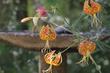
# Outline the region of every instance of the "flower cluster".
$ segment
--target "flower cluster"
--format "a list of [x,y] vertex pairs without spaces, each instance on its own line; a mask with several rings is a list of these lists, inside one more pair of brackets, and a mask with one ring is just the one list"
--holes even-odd
[[[47,69],[42,71],[44,72],[43,73],[51,72],[52,73],[52,66],[59,66],[62,62],[62,53],[66,51],[66,50],[70,48],[71,47],[67,48],[61,52],[57,53],[56,52],[55,50],[52,51],[49,44],[49,41],[54,41],[57,37],[57,35],[53,26],[51,25],[53,24],[45,23],[46,24],[42,25],[41,30],[40,28],[39,36],[41,40],[46,42],[44,48],[41,50],[44,54],[45,52],[44,58],[45,62],[51,66]],[[82,60],[77,63],[88,63],[88,59],[89,59],[94,63],[96,64],[94,60],[91,55],[93,52],[94,54],[95,48],[96,50],[96,45],[94,41],[93,43],[93,41],[89,39],[86,39],[84,40],[79,43],[78,50],[79,54],[83,56]],[[83,9],[84,13],[91,16],[92,18],[93,16],[93,24],[96,24],[97,27],[98,23],[99,19],[96,16],[96,14],[100,12],[101,10],[101,5],[98,3],[92,0],[85,0],[84,4],[84,8]],[[48,14],[45,8],[44,7],[40,7],[35,11],[37,12],[37,16],[31,17],[27,17],[22,19],[21,21],[22,23],[26,22],[30,20],[34,20],[33,21],[34,26],[32,28],[32,32],[34,31],[36,26],[37,26],[39,20],[43,17],[48,17]]]
[[[54,41],[56,38],[56,33],[53,26],[51,25],[53,24],[44,23],[46,24],[42,25],[39,33],[39,36],[41,40],[46,41],[44,48],[41,50],[43,53],[46,53],[44,57],[46,63],[51,65],[50,66],[48,69],[44,70],[43,69],[43,73],[50,71],[52,71],[52,65],[57,66],[61,64],[62,62],[62,57],[61,53],[57,53],[59,54],[55,53],[55,51],[52,51],[50,48],[49,41]],[[32,32],[36,31],[35,30],[35,28],[38,24],[38,22],[41,18],[48,17],[48,14],[45,8],[44,7],[40,7],[35,11],[37,12],[37,16],[31,17],[27,17],[22,19],[21,21],[22,23],[26,22],[30,20],[34,20],[33,21],[34,26],[32,26]]]

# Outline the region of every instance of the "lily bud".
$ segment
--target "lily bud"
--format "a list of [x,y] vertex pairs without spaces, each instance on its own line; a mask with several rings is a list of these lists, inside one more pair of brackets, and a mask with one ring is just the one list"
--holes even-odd
[[44,7],[40,7],[35,11],[39,13],[37,14],[42,17],[43,17],[47,16],[47,12],[45,8]]

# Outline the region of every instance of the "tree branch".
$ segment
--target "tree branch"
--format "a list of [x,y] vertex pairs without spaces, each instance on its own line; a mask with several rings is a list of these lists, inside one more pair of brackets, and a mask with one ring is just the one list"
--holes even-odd
[[[32,33],[28,32],[0,32],[0,42],[2,42],[17,46],[23,48],[30,49],[31,50],[35,50],[39,51],[40,50],[44,47],[45,43],[45,41],[43,41],[39,38],[38,34],[33,34],[33,35],[32,37]],[[60,50],[66,48],[72,43],[74,43],[74,45],[70,48],[74,48],[78,46],[78,42],[76,41],[73,42],[74,39],[76,39],[72,36],[74,35],[68,34],[60,34],[62,35],[57,35],[57,39],[54,41],[50,41],[50,46],[52,49],[56,48]],[[99,38],[99,39],[103,41],[109,39],[110,37],[110,35],[104,36],[106,35],[104,35]]]

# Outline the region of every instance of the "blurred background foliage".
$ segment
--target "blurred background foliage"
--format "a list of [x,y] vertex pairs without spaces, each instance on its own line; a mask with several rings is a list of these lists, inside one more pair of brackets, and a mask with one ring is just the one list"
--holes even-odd
[[[67,27],[73,31],[79,31],[84,32],[91,31],[91,30],[88,24],[90,20],[88,16],[87,16],[82,12],[84,0],[0,0],[0,31],[24,31],[30,28],[30,25],[24,25],[27,24],[32,24],[32,22],[23,24],[21,26],[20,20],[25,17],[28,16],[33,16],[35,15],[35,11],[38,6],[41,5],[45,6],[48,10],[51,10],[51,7],[54,7],[58,9],[58,12],[56,12],[56,15],[62,17],[57,17],[58,20],[65,20],[62,18],[66,17],[64,18],[68,19],[69,24],[64,24],[62,25],[67,25]],[[19,48],[4,44],[0,43],[0,73],[38,73],[38,60],[36,60],[36,57],[38,57],[38,52],[26,50],[26,49]],[[103,42],[97,41],[97,50],[94,54],[93,56],[96,61],[101,67],[103,73],[109,73],[110,65],[110,40],[107,40]],[[86,66],[82,64],[80,65],[75,64],[76,62],[80,60],[81,56],[77,53],[69,53],[67,62],[68,64],[68,73],[98,73],[95,68],[94,65],[91,64]],[[97,1],[103,6],[102,9],[101,14],[100,12],[99,17],[102,22],[102,28],[106,33],[106,29],[108,33],[110,30],[110,0],[95,0]],[[58,24],[62,24],[61,22]]]

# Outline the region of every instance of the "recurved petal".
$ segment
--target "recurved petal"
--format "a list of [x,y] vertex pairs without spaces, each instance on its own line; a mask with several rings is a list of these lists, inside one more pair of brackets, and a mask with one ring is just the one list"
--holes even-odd
[[28,21],[34,18],[32,17],[26,17],[22,19],[21,22],[23,23]]

